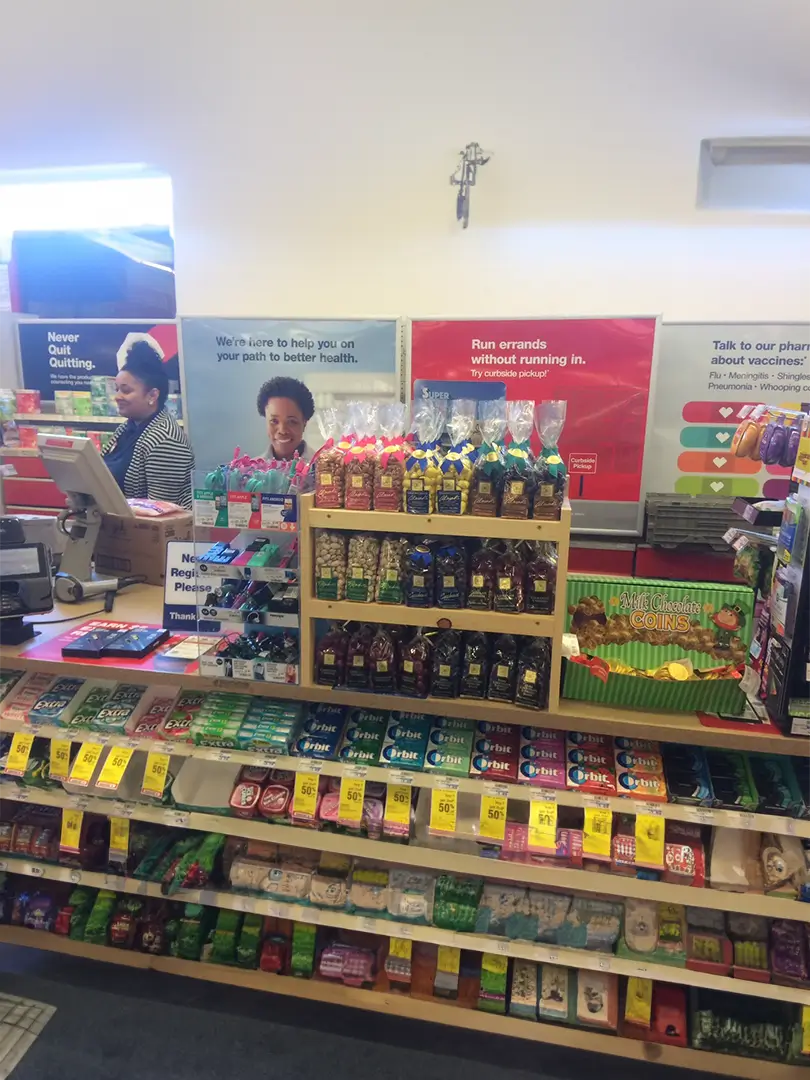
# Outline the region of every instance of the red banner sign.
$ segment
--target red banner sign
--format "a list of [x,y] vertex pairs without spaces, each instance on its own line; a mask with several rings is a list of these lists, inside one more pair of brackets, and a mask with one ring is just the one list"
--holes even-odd
[[567,401],[567,419],[559,447],[571,473],[571,499],[636,502],[641,498],[641,479],[656,321],[653,317],[636,318],[610,318],[467,320],[415,320],[411,328],[411,387],[414,395],[541,401],[558,399]]

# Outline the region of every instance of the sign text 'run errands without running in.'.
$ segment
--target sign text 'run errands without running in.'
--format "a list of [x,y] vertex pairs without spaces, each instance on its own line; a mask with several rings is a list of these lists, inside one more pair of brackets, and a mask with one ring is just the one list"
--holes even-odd
[[[548,348],[547,341],[539,338],[532,340],[507,340],[497,341],[472,338],[470,360],[473,365],[494,366],[499,368],[514,366],[554,366],[562,368],[571,365],[585,365],[586,361],[579,354],[558,354],[535,352],[531,350],[544,350]],[[473,371],[474,378],[480,373]]]

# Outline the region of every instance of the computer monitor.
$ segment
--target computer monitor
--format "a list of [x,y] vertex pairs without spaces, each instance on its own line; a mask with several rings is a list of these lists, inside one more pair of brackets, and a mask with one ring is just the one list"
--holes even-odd
[[[92,500],[102,514],[132,517],[133,513],[116,481],[106,466],[93,441],[88,438],[39,432],[37,441],[43,464],[60,489],[67,497],[69,506],[73,503],[84,505],[83,496]],[[76,509],[81,508],[77,505],[70,508]]]
[[131,579],[99,578],[92,573],[91,560],[104,513],[131,518],[134,513],[90,438],[38,433],[38,445],[45,468],[67,498],[68,508],[60,513],[58,520],[59,527],[69,538],[55,581],[54,592],[60,601],[77,601],[103,593],[113,593],[124,584],[131,583]]

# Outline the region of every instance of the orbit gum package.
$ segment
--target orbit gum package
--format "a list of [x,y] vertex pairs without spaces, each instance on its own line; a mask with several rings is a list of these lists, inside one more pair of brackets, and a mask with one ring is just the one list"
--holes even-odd
[[569,732],[566,737],[566,754],[567,788],[591,794],[617,795],[614,750],[611,739],[607,736],[593,735],[576,732]]

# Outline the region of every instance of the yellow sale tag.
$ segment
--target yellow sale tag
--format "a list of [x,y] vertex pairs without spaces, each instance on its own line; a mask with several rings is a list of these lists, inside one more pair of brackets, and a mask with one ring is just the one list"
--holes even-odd
[[508,959],[505,955],[484,953],[482,957],[482,969],[496,975],[503,976],[507,973],[508,965]]
[[67,781],[69,773],[71,744],[69,740],[52,739],[50,743],[49,770],[49,776],[51,780]]
[[293,803],[293,813],[314,819],[317,808],[318,780],[317,773],[296,773]]
[[60,851],[78,853],[80,848],[80,841],[83,818],[83,810],[65,809],[62,812],[62,822],[60,844]]
[[96,783],[96,787],[112,790],[117,790],[134,751],[130,748],[112,747],[109,752]]
[[410,961],[412,955],[412,942],[408,939],[392,937],[390,940],[389,953],[392,957]]
[[650,979],[635,977],[628,978],[625,1011],[625,1018],[628,1022],[649,1028],[651,1024],[651,1018],[653,983]]
[[110,817],[110,840],[109,849],[111,853],[117,853],[127,858],[129,852],[130,822],[128,818]]
[[801,1055],[810,1055],[810,1006],[802,1006],[802,1042]]
[[583,853],[588,856],[611,858],[612,810],[586,806],[584,815]]
[[34,735],[30,734],[17,733],[13,737],[4,772],[8,775],[24,776],[34,739]]
[[431,798],[430,821],[429,826],[431,830],[442,832],[455,832],[456,828],[457,808],[457,791],[452,789],[433,789]]
[[103,749],[103,745],[99,743],[83,743],[80,748],[73,763],[68,782],[84,787],[88,786],[93,776],[95,768]]
[[411,790],[409,785],[388,784],[387,790],[384,819],[389,823],[406,827],[410,827]]
[[445,946],[438,946],[437,969],[444,972],[457,975],[460,969],[460,948]]
[[481,799],[480,811],[479,834],[482,838],[502,842],[505,835],[507,812],[507,797],[501,796],[483,795]]
[[170,758],[168,754],[152,751],[148,755],[140,794],[157,798],[162,798],[167,777]]
[[530,805],[528,839],[528,850],[538,850],[556,851],[557,817],[557,803],[549,801],[531,800]]
[[665,819],[661,817],[640,814],[636,816],[635,831],[635,861],[637,865],[648,865],[656,867],[664,867],[664,853]]
[[339,822],[348,822],[352,824],[357,824],[361,821],[365,788],[365,779],[344,776],[341,780],[339,800],[338,817]]

